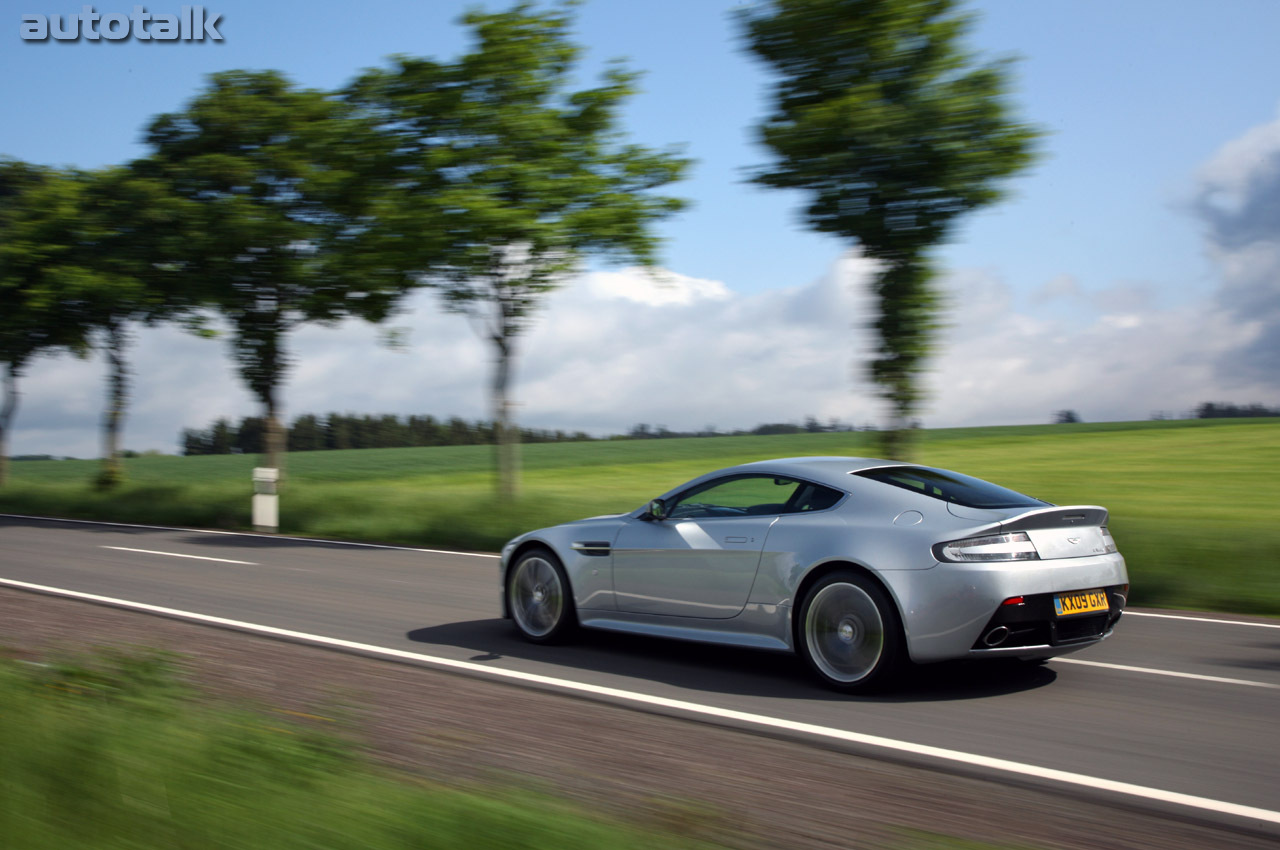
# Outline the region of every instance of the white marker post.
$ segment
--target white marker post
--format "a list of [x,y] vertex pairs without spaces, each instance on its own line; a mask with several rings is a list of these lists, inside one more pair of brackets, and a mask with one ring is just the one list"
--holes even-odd
[[279,469],[259,467],[253,470],[252,522],[256,531],[263,532],[276,532],[278,528],[278,491]]

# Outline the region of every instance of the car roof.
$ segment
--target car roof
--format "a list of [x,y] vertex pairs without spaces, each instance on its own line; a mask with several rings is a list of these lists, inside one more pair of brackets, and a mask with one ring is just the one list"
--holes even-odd
[[780,475],[792,475],[845,490],[850,486],[849,473],[881,467],[899,466],[903,463],[881,459],[834,456],[810,456],[773,459],[744,464],[719,471],[717,475],[738,473],[765,473],[774,472]]

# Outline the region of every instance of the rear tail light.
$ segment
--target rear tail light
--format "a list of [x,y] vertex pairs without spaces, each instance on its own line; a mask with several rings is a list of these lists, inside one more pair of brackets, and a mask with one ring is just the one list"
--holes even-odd
[[1106,526],[1101,527],[1101,532],[1104,548],[1106,554],[1116,553],[1118,551],[1114,540]]
[[939,560],[955,562],[990,562],[1032,560],[1039,560],[1039,555],[1028,535],[1023,531],[970,538],[939,545],[934,548]]

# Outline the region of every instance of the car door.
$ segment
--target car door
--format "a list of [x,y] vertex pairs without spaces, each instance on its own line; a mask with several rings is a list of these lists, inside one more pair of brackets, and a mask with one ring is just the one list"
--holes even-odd
[[743,610],[751,590],[769,529],[784,512],[799,482],[765,475],[737,475],[704,483],[676,496],[667,507],[667,519],[651,521],[632,519],[625,524],[614,544],[612,554],[613,585],[618,609],[625,612],[714,619],[732,618]]

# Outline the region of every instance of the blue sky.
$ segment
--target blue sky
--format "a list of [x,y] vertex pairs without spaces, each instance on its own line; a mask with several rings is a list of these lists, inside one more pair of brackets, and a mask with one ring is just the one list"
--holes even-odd
[[[969,219],[940,255],[956,300],[1001,299],[1007,315],[1067,332],[1094,326],[1118,303],[1133,303],[1149,313],[1215,310],[1230,271],[1195,207],[1205,191],[1205,169],[1229,145],[1280,116],[1280,4],[1269,0],[1232,0],[1231,4],[1085,0],[990,0],[969,5],[981,15],[971,46],[990,55],[1018,54],[1016,101],[1024,118],[1048,131],[1039,165],[1010,184],[1010,199]],[[181,107],[210,72],[232,68],[277,68],[302,85],[331,88],[395,53],[452,57],[467,44],[458,16],[473,3],[382,0],[367,3],[213,0],[205,8],[221,16],[222,43],[26,43],[17,36],[22,14],[76,14],[81,1],[4,0],[0,23],[0,74],[8,82],[0,108],[0,154],[43,163],[89,167],[122,162],[144,153],[140,135],[150,116]],[[675,190],[693,202],[692,209],[666,224],[663,264],[680,276],[720,284],[731,299],[768,299],[772,293],[811,288],[836,274],[845,245],[799,226],[800,196],[752,187],[742,179],[748,168],[766,161],[752,130],[767,108],[768,72],[743,51],[730,11],[745,4],[702,0],[590,0],[579,9],[575,38],[585,48],[584,83],[607,58],[622,57],[643,74],[643,90],[625,113],[631,137],[649,145],[680,144],[697,161],[691,176]],[[466,410],[442,409],[430,399],[307,398],[297,412],[381,403],[421,411],[484,415],[479,387],[472,403],[424,385],[419,392]],[[39,421],[26,424],[29,446],[67,444],[47,435],[69,408],[33,399]],[[959,421],[934,405],[925,415],[926,424],[1010,421],[1034,415],[992,405]],[[1094,411],[1094,418],[1139,418],[1183,401],[1153,397]],[[767,418],[792,421],[812,411],[865,419],[825,396]],[[1277,401],[1275,380],[1239,385],[1241,401]],[[768,408],[714,411],[724,427],[749,425]],[[572,411],[530,408],[531,424],[571,425]],[[648,418],[641,407],[623,406],[617,424],[586,423],[603,430]],[[858,353],[856,340],[833,355],[845,375]],[[52,383],[84,365],[64,365],[38,373]],[[694,410],[670,427],[699,427],[711,420]],[[1089,407],[1064,384],[1060,407]],[[134,2],[94,4],[98,12],[130,12]],[[150,12],[178,12],[179,3],[147,3]],[[204,421],[166,422],[155,435]],[[249,403],[237,395],[229,405],[240,411]],[[680,408],[657,413],[675,421]],[[846,326],[866,320],[850,314]]]

